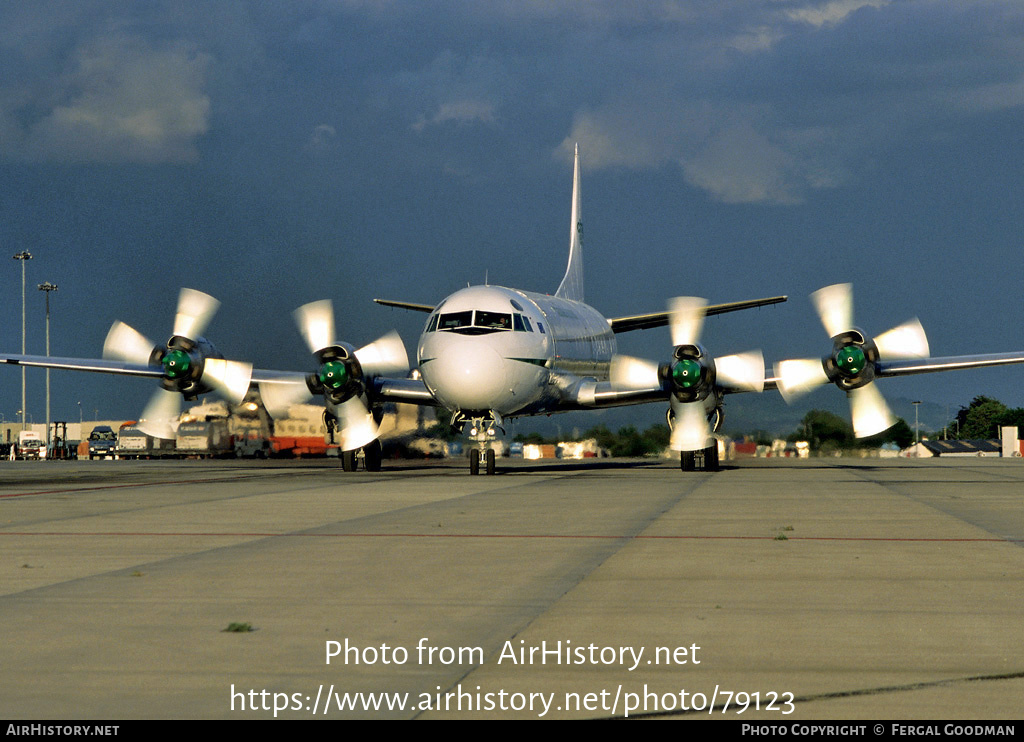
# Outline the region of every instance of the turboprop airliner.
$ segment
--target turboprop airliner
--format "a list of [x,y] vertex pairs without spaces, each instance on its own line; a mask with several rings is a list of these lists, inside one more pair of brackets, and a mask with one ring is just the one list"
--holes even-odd
[[[492,285],[473,286],[457,291],[434,306],[377,299],[380,304],[428,313],[428,319],[417,345],[417,371],[411,379],[394,377],[408,369],[406,351],[395,333],[359,350],[334,340],[333,310],[329,302],[313,302],[296,311],[297,322],[320,367],[302,380],[286,372],[255,370],[251,374],[271,415],[279,415],[311,393],[324,396],[329,422],[336,425],[344,469],[355,468],[355,452],[362,447],[367,470],[380,468],[380,446],[376,435],[382,403],[391,402],[437,405],[449,412],[451,427],[465,430],[477,445],[469,455],[471,473],[494,473],[494,452],[488,444],[509,419],[521,416],[669,401],[673,448],[680,451],[684,469],[717,464],[717,442],[710,436],[721,425],[722,394],[732,391],[760,391],[764,385],[764,360],[759,351],[712,360],[697,341],[704,316],[784,302],[785,295],[709,306],[700,299],[678,299],[665,312],[608,319],[583,301],[583,226],[581,213],[579,148],[575,153],[569,259],[566,272],[554,296]],[[661,365],[616,355],[616,333],[672,325],[675,362]]]
[[[153,436],[172,437],[181,401],[214,390],[236,405],[254,384],[272,417],[284,417],[291,406],[319,395],[325,404],[325,423],[341,451],[342,469],[354,471],[360,449],[368,471],[381,469],[380,422],[384,403],[395,402],[437,406],[447,411],[451,427],[466,431],[475,444],[469,455],[470,473],[494,473],[494,454],[489,444],[508,419],[523,416],[667,401],[672,450],[679,451],[682,470],[718,468],[718,446],[713,434],[722,426],[724,394],[777,388],[787,400],[815,385],[833,383],[850,396],[855,433],[859,438],[883,431],[896,421],[873,382],[881,377],[1024,362],[1024,352],[929,359],[925,333],[916,319],[874,339],[852,324],[852,290],[847,283],[825,288],[811,296],[834,345],[823,359],[782,361],[768,379],[760,350],[713,358],[699,342],[705,316],[785,302],[785,295],[708,306],[703,299],[687,297],[672,300],[665,311],[608,319],[584,302],[579,148],[575,153],[569,259],[564,276],[553,296],[487,284],[459,290],[435,305],[377,299],[379,304],[427,313],[428,317],[416,349],[417,368],[411,374],[404,344],[394,331],[361,349],[336,339],[332,304],[328,301],[313,302],[297,309],[294,316],[317,365],[313,373],[255,369],[248,363],[226,360],[200,335],[219,304],[211,296],[189,289],[182,290],[172,334],[165,344],[154,344],[124,323],[115,323],[107,337],[102,360],[0,354],[0,363],[154,377],[161,385],[144,411],[139,425]],[[617,355],[616,334],[668,325],[673,348],[670,362],[661,363]]]

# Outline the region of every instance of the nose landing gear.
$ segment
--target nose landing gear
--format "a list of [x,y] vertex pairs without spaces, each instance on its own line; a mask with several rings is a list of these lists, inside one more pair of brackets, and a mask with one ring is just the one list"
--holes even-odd
[[471,475],[476,475],[480,473],[481,469],[481,463],[483,463],[484,473],[492,476],[495,472],[495,462],[496,458],[495,451],[491,448],[482,449],[473,447],[469,452],[470,462],[470,471]]
[[496,455],[493,445],[497,439],[497,434],[499,430],[504,433],[501,427],[501,417],[492,410],[487,417],[482,416],[466,417],[457,412],[453,419],[453,425],[461,422],[467,431],[471,442],[471,447],[469,451],[470,475],[481,474],[481,468],[486,475],[495,475],[495,463]]

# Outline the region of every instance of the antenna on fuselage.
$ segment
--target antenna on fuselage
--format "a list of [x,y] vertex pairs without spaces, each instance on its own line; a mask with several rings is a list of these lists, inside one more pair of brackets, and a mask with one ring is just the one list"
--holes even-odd
[[569,258],[566,272],[555,294],[559,298],[582,302],[584,298],[583,283],[583,265],[582,261],[583,229],[581,210],[580,175],[580,166],[579,147],[577,142],[575,149],[572,206],[570,232],[570,247]]

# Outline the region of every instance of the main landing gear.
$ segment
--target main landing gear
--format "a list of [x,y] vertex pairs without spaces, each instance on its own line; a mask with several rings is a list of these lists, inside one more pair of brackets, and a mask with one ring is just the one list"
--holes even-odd
[[712,472],[719,471],[719,459],[718,444],[716,440],[712,446],[696,451],[685,451],[681,452],[681,469],[684,471],[705,471]]
[[[381,471],[382,465],[382,446],[379,440],[375,440],[362,448],[364,467],[367,472],[377,472]],[[357,468],[357,450],[345,451],[340,452],[341,467],[344,472],[354,472]]]
[[[382,467],[382,445],[379,439],[376,439],[360,449],[347,451],[341,451],[339,456],[342,470],[346,472],[354,472],[357,468],[357,455],[359,450],[363,452],[364,467],[367,472],[380,472]],[[337,419],[325,410],[323,418],[326,427],[328,440],[332,444],[336,444]],[[381,414],[379,410],[374,410],[374,420],[379,426]]]

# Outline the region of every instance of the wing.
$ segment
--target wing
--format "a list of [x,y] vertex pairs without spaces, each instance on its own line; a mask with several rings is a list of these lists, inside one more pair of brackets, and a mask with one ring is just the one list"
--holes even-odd
[[374,302],[382,305],[415,311],[429,313],[433,311],[435,307],[431,305],[389,300],[378,299],[374,299]]
[[1017,352],[940,357],[885,362],[881,361],[877,364],[876,376],[899,376],[955,370],[1024,363],[1024,351]]
[[[614,334],[636,330],[649,329],[668,325],[670,320],[670,312],[666,311],[646,314],[611,318],[608,321]],[[705,306],[705,316],[726,313],[787,302],[788,296],[776,296],[765,298]]]
[[919,320],[912,319],[874,337],[854,325],[853,285],[846,283],[827,286],[810,295],[816,311],[833,344],[830,353],[822,358],[807,358],[784,360],[775,365],[775,377],[765,382],[769,387],[778,389],[787,402],[815,387],[831,383],[846,393],[850,404],[854,433],[859,438],[873,435],[891,427],[897,420],[876,385],[879,378],[1020,363],[1024,362],[1024,352],[938,357],[930,357],[927,337]]
[[0,354],[0,363],[23,366],[93,372],[154,378],[161,378],[164,374],[163,366],[145,365],[118,361],[29,355]]
[[[307,386],[307,374],[302,372],[261,369],[253,369],[252,382],[258,384],[265,404],[269,410],[283,412],[289,405],[302,402],[313,396]],[[375,377],[370,380],[372,397],[386,402],[436,406],[437,402],[431,394],[421,379]]]

